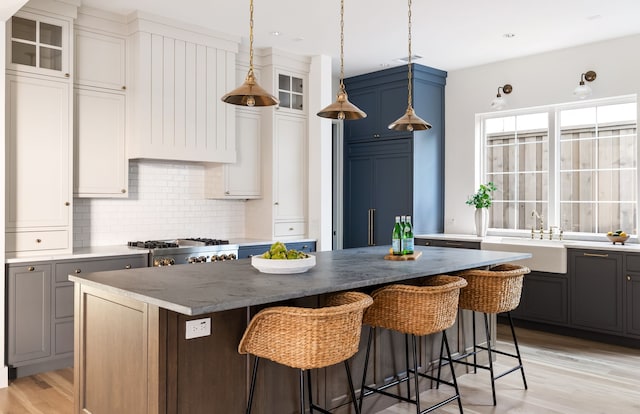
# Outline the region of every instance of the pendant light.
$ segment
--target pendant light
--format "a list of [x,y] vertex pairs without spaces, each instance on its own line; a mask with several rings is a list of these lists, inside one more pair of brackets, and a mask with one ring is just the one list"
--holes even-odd
[[279,104],[279,100],[267,92],[267,91],[257,84],[254,73],[253,60],[253,8],[253,0],[250,0],[250,56],[248,73],[243,84],[237,88],[226,94],[221,98],[223,102],[236,105],[252,107],[257,106],[271,106]]
[[411,61],[412,57],[411,36],[411,0],[408,0],[408,81],[408,104],[405,115],[398,119],[387,127],[390,129],[400,131],[408,131],[427,130],[431,128],[431,125],[416,115],[412,105],[412,65]]
[[344,83],[344,0],[341,0],[340,21],[341,36],[340,37],[340,85],[336,101],[323,109],[316,114],[319,116],[325,118],[344,120],[355,120],[365,118],[367,115],[355,105],[349,102]]

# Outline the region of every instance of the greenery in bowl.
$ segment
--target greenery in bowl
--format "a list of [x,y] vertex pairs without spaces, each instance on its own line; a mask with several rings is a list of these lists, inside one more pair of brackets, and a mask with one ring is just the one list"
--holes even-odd
[[497,189],[493,182],[489,182],[485,184],[481,184],[478,191],[474,194],[470,196],[466,202],[467,205],[471,205],[478,209],[483,208],[489,208],[492,203],[492,198],[491,193]]

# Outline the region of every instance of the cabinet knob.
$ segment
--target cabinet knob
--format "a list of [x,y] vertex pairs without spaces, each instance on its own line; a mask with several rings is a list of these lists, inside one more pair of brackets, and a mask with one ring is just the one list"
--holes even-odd
[[124,194],[128,191],[125,189],[121,189],[121,193]]
[[231,193],[229,191],[225,191],[225,195],[229,195]]
[[125,269],[131,269],[132,266],[129,264],[128,263],[125,267]]
[[30,266],[26,269],[31,272],[34,271],[35,271],[35,267],[34,266]]
[[274,205],[277,205],[275,206],[279,205],[279,202],[275,202]]
[[291,227],[290,226],[289,231],[293,231],[294,229],[295,228]]
[[65,73],[64,77],[65,76],[67,78],[71,77],[70,76],[70,74],[69,73]]
[[74,272],[76,274],[77,274],[81,273],[81,269],[77,268],[79,269],[75,269]]
[[42,241],[42,240],[38,238],[37,240],[36,238],[36,243],[41,243]]
[[124,90],[126,90],[126,86],[123,85],[121,89]]
[[627,276],[627,280],[630,281],[631,281],[631,278],[628,274]]
[[66,201],[68,202],[65,202],[65,206],[70,206],[70,202]]

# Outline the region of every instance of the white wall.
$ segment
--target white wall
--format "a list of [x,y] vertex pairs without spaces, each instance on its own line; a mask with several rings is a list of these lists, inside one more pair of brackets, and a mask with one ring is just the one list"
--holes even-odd
[[602,42],[450,72],[448,74],[445,99],[446,127],[445,138],[445,233],[474,234],[473,207],[464,204],[469,195],[475,192],[478,184],[475,172],[478,168],[475,114],[491,112],[489,103],[496,95],[498,86],[508,83],[513,84],[513,93],[504,96],[509,100],[505,110],[577,101],[572,94],[580,79],[580,75],[588,70],[595,70],[598,78],[590,84],[593,91],[592,99],[640,93],[640,34],[614,40]]
[[225,239],[245,237],[245,202],[241,200],[208,200],[204,198],[204,165],[195,163],[143,160],[131,160],[129,167],[129,197],[125,199],[74,199],[74,247],[78,247],[126,244],[126,241],[176,238],[181,237],[203,237]]

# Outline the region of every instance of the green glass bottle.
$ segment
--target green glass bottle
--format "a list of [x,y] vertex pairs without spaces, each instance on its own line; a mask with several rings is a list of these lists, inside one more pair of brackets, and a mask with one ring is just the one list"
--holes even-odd
[[392,235],[392,251],[394,255],[401,255],[402,251],[401,242],[403,234],[403,228],[400,222],[400,216],[395,216],[395,224],[393,228]]
[[405,219],[405,223],[403,231],[402,242],[401,241],[402,247],[402,254],[414,254],[414,236],[411,221],[411,216],[407,215]]

